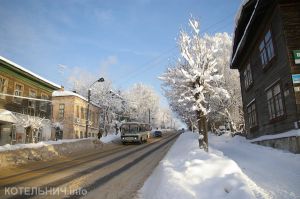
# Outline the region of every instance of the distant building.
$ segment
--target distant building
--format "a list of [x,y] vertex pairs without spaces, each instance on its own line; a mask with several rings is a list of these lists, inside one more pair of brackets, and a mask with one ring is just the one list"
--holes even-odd
[[[60,137],[64,139],[75,138],[83,138],[87,136],[85,135],[86,129],[86,122],[87,106],[88,104],[87,99],[80,95],[71,91],[59,90],[61,91],[54,91],[52,95],[53,113],[53,123],[57,126],[56,137]],[[89,110],[89,128],[87,137],[96,137],[99,131],[100,121],[100,117],[101,107],[91,102]]]
[[299,128],[300,112],[300,10],[300,0],[249,0],[243,6],[235,28],[232,57],[231,62],[231,69],[239,69],[245,119],[245,125],[248,138],[255,138],[267,134],[278,134],[292,129]]
[[49,81],[39,76],[19,65],[5,58],[0,57],[0,145],[19,143],[27,143],[50,139],[51,133],[51,95],[54,90],[58,90],[60,86]]

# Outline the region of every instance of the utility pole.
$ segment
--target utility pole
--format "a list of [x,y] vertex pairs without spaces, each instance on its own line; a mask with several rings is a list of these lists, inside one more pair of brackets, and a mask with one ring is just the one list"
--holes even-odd
[[86,119],[86,125],[85,138],[89,137],[88,136],[89,119],[89,114],[90,110],[89,112],[90,105],[91,89],[91,88],[95,83],[100,82],[104,82],[104,77],[103,79],[102,77],[97,80],[98,81],[93,82],[93,85],[92,83],[90,87],[89,85],[88,94],[88,102],[87,106]]
[[88,136],[88,132],[89,122],[89,113],[90,101],[91,89],[88,89],[88,102],[87,106],[86,119],[86,127],[85,138],[89,137]]
[[150,120],[151,120],[150,113],[150,108],[148,110],[149,112],[149,126],[151,121]]

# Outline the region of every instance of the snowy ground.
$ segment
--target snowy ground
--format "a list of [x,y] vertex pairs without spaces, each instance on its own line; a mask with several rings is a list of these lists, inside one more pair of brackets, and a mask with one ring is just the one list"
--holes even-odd
[[106,136],[102,136],[100,140],[100,141],[104,143],[108,143],[113,141],[116,140],[120,140],[120,134],[117,134],[117,136],[114,132],[114,134],[109,134]]
[[182,198],[186,199],[191,198],[210,198],[208,199],[223,198],[296,198],[300,196],[300,155],[297,155],[273,149],[252,144],[243,138],[238,136],[232,138],[226,135],[220,137],[211,135],[210,138],[210,152],[207,154],[198,148],[197,134],[188,132],[181,135],[165,157],[145,183],[139,194],[143,198],[147,199],[162,198]]
[[[86,139],[96,139],[94,138],[83,138],[81,139],[66,139],[54,141],[44,141],[36,143],[20,144],[16,144],[14,145],[8,144],[1,146],[0,147],[0,151],[16,150],[26,148],[40,148],[40,147],[64,143],[75,142]],[[112,140],[116,140],[120,139],[120,135],[110,134],[106,135],[108,136],[103,136],[100,140],[104,143],[108,143],[114,141]]]
[[223,154],[236,162],[245,174],[268,193],[268,198],[289,199],[296,198],[300,199],[300,154],[295,154],[271,148],[249,143],[249,141],[242,137],[237,136],[233,138],[225,135],[220,137],[214,136],[210,136],[210,142],[212,147],[223,152]]

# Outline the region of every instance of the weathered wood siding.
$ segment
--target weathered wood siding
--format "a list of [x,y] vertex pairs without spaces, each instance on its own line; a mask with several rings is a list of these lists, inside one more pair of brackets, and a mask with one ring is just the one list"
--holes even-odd
[[[292,55],[293,50],[300,50],[300,2],[292,1],[288,3],[284,3],[280,4],[281,16],[282,16],[283,26],[285,36],[287,45],[286,47],[288,52],[288,58],[290,65],[292,74],[300,74],[300,65],[295,65],[293,54]],[[298,101],[297,105],[298,115],[300,115],[300,92],[296,92],[295,97],[296,95],[296,100]],[[300,86],[300,84],[296,85],[293,86]]]
[[[294,122],[298,120],[293,87],[291,76],[290,57],[286,37],[294,37],[291,35],[294,31],[290,30],[290,35],[286,35],[283,27],[285,22],[282,18],[282,9],[277,5],[260,13],[261,17],[254,23],[256,27],[250,42],[244,47],[240,64],[241,80],[241,86],[245,116],[246,128],[249,138],[257,137],[262,135],[279,133],[294,128]],[[266,92],[265,89],[278,80],[281,86],[283,102],[285,107],[285,116],[279,120],[275,121],[270,121],[269,117]],[[259,51],[259,45],[268,29],[270,29],[272,33],[275,55],[267,69],[264,70],[261,63]],[[254,98],[256,102],[256,106],[258,123],[258,127],[253,129],[249,129],[247,110],[247,106]],[[243,72],[250,61],[252,73],[254,83],[247,91],[244,86],[244,81]],[[291,12],[294,17],[296,12]]]

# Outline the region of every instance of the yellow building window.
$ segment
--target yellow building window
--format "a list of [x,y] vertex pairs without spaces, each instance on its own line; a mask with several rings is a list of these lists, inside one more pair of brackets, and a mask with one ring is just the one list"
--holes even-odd
[[7,93],[8,79],[3,77],[4,76],[0,76],[0,97],[1,99],[5,99],[5,95],[2,94],[6,94]]
[[65,108],[65,104],[59,104],[59,119],[63,119],[64,117]]
[[[23,94],[24,86],[22,84],[16,83],[15,84],[14,96],[23,96]],[[17,103],[21,104],[22,102],[22,98],[16,97],[14,97],[14,102]]]

